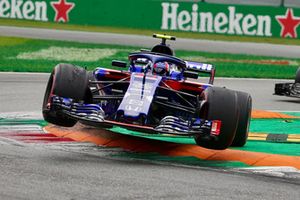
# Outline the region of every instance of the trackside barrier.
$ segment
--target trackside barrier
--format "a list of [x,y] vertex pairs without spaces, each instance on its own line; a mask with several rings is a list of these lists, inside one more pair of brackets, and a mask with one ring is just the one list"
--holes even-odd
[[272,6],[281,6],[283,4],[284,0],[205,0],[205,2],[210,3],[227,4],[233,4],[250,5],[255,5]]
[[[282,6],[290,8],[300,8],[300,1],[298,0],[202,0],[202,2],[211,3],[222,4],[241,5],[253,5],[272,6],[278,6],[276,7]],[[191,2],[195,0],[184,0],[186,1],[190,1]]]
[[[176,31],[202,33],[212,33],[230,35],[252,36],[257,37],[279,37],[298,38],[300,34],[300,8],[291,8],[268,6],[258,6],[222,4],[212,4],[199,1],[180,1],[158,0],[108,0],[38,0],[0,0],[0,18],[6,18],[38,21],[100,26],[129,28],[168,31]],[[290,0],[288,5],[294,5],[295,1]]]
[[285,0],[284,2],[284,6],[287,7],[296,8],[300,8],[300,1],[298,0]]

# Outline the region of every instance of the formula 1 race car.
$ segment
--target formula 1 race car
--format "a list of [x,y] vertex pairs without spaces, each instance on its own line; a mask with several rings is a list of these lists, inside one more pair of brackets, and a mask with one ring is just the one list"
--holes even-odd
[[275,84],[275,95],[285,96],[294,97],[299,97],[300,99],[300,67],[299,67],[296,73],[295,83],[279,83]]
[[[54,69],[49,79],[44,98],[43,107],[43,116],[46,121],[60,126],[73,127],[78,121],[88,125],[100,128],[107,128],[118,126],[135,131],[139,131],[149,134],[162,134],[192,137],[199,146],[212,149],[224,149],[230,146],[244,146],[247,140],[252,104],[251,96],[246,93],[213,86],[215,71],[215,67],[211,64],[202,63],[182,60],[174,56],[173,50],[166,44],[166,40],[175,40],[175,37],[164,35],[154,34],[154,38],[159,38],[163,41],[151,49],[129,54],[129,63],[118,61],[112,61],[112,66],[128,69],[124,70],[114,70],[106,68],[97,68],[93,71],[87,71],[83,68],[69,64],[58,64]],[[210,77],[208,83],[195,82],[200,74],[206,74]]]

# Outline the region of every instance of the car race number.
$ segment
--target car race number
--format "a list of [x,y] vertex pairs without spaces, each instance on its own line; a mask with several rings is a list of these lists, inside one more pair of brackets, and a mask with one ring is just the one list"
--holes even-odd
[[212,71],[213,67],[213,65],[212,64],[200,63],[196,62],[186,61],[186,62],[188,69],[195,70],[195,71],[199,71],[202,72],[200,71],[208,72]]
[[130,84],[120,105],[118,109],[118,111],[124,111],[124,115],[126,116],[133,117],[137,117],[141,114],[143,114],[147,115],[148,112],[153,99],[153,96],[157,87],[161,80],[160,76],[147,75],[144,82],[144,74],[140,73],[132,73],[131,77]]

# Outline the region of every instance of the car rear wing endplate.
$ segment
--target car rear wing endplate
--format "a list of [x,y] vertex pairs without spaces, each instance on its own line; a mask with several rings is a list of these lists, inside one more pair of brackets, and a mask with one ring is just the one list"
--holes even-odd
[[210,76],[209,84],[213,84],[214,80],[215,72],[216,70],[214,65],[207,63],[203,63],[191,61],[184,61],[186,62],[186,66],[188,70],[196,72],[209,74]]

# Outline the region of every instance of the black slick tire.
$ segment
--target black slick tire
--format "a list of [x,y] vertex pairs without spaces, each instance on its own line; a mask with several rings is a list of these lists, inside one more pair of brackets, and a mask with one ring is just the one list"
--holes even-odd
[[64,115],[62,112],[54,112],[49,109],[49,102],[52,95],[56,95],[62,97],[74,99],[76,101],[84,100],[86,98],[86,94],[88,89],[88,78],[86,70],[82,68],[69,64],[58,64],[53,70],[48,81],[47,87],[45,92],[42,109],[43,111],[43,116],[46,121],[53,124],[61,126],[70,127],[74,126],[77,121]]
[[202,116],[200,117],[210,120],[219,120],[222,122],[220,132],[220,133],[217,137],[207,136],[207,137],[199,135],[195,135],[194,139],[197,144],[202,147],[211,149],[222,150],[227,148],[231,145],[236,133],[238,117],[237,97],[235,92],[231,90],[223,88],[217,87],[211,87],[206,89],[203,93],[205,104],[202,106],[205,107],[201,109]]
[[245,145],[248,137],[249,128],[250,124],[251,117],[252,103],[252,99],[250,95],[250,94],[243,92],[236,92],[237,96],[239,112],[239,117],[237,129],[234,139],[231,145],[231,146],[236,147],[241,147]]

